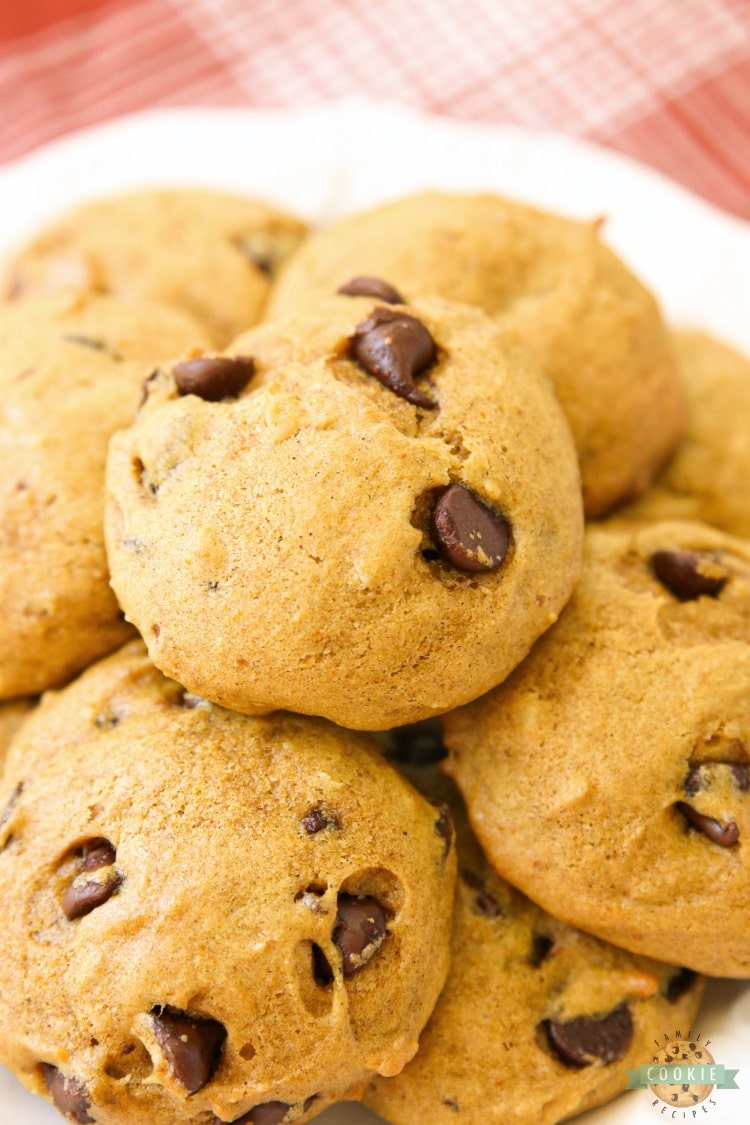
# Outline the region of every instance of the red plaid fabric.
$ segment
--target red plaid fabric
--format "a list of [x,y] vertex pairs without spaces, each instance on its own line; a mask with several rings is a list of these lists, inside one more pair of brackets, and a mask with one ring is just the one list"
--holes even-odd
[[454,117],[561,131],[605,144],[644,161],[733,212],[750,218],[750,3],[746,0],[415,0],[329,0],[57,0],[30,0],[0,9],[0,160],[10,160],[65,132],[138,109],[180,105],[302,106],[356,95],[392,101]]

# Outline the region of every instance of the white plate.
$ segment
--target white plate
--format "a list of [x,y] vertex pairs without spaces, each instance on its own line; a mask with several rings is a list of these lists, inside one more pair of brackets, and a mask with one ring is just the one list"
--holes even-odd
[[[605,237],[659,296],[671,321],[705,327],[750,353],[750,230],[746,224],[708,205],[665,178],[612,153],[559,136],[425,118],[398,107],[349,102],[302,112],[257,113],[244,110],[175,110],[136,115],[66,138],[0,171],[0,256],[19,244],[43,222],[70,205],[101,194],[138,185],[204,185],[256,194],[319,222],[419,188],[495,191],[583,219],[606,215]],[[738,1070],[739,1091],[715,1091],[716,1104],[699,1117],[716,1125],[740,1125],[750,1120],[750,985],[715,981],[696,1026],[719,1063]],[[62,1120],[53,1109],[26,1093],[8,1073],[0,1070],[0,1125],[54,1125]],[[582,1125],[644,1125],[657,1119],[646,1092],[636,1091],[579,1119]],[[372,1125],[379,1120],[359,1106],[341,1105],[319,1116],[320,1125]],[[661,1121],[679,1120],[668,1107]]]

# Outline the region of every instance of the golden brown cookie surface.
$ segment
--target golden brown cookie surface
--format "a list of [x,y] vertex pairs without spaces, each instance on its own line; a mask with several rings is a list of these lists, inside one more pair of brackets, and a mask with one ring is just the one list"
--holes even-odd
[[131,635],[110,588],[103,539],[104,464],[109,437],[116,427],[129,424],[141,396],[143,378],[157,360],[205,339],[202,328],[185,313],[165,307],[124,304],[107,297],[68,297],[33,300],[0,306],[0,611],[5,629],[0,662],[0,699],[35,693],[66,680],[95,659],[117,647]]
[[396,1125],[463,1121],[470,1125],[550,1125],[610,1099],[627,1087],[628,1071],[652,1059],[653,1041],[675,1027],[691,1027],[703,990],[701,980],[693,973],[625,952],[554,919],[501,879],[487,863],[470,829],[459,797],[447,781],[437,785],[431,769],[411,769],[406,772],[423,791],[449,802],[456,824],[459,877],[453,917],[451,967],[446,985],[421,1038],[418,1053],[398,1077],[373,1080],[364,1095],[365,1104]]
[[273,277],[283,259],[303,238],[306,228],[300,220],[258,201],[208,191],[166,190],[140,191],[87,203],[44,230],[10,262],[6,272],[6,296],[15,299],[67,291],[106,293],[125,299],[176,305],[198,319],[216,344],[222,345],[259,319]]
[[35,700],[30,699],[18,699],[4,702],[0,702],[0,775],[2,775],[6,753],[13,738],[28,712],[33,708]]
[[600,516],[616,502],[642,491],[677,443],[686,423],[684,395],[670,341],[654,298],[599,238],[599,223],[578,223],[490,195],[462,196],[424,192],[346,219],[312,235],[290,260],[272,293],[269,315],[280,315],[337,290],[358,275],[372,275],[395,286],[405,300],[415,302],[427,292],[479,306],[501,323],[514,326],[534,349],[553,383],[570,424],[580,459],[587,516]]
[[464,793],[475,830],[497,869],[552,914],[628,949],[665,959],[677,948],[686,966],[715,976],[750,976],[750,866],[747,848],[750,817],[750,547],[701,524],[662,523],[625,528],[589,528],[583,576],[562,618],[509,680],[486,698],[445,717],[446,739],[452,753],[447,765]]
[[355,1094],[373,1073],[394,1074],[409,1060],[446,975],[455,860],[445,819],[392,769],[366,737],[338,730],[325,722],[281,714],[262,720],[239,716],[192,697],[154,671],[138,641],[96,666],[59,694],[48,694],[15,741],[1,789],[0,892],[5,911],[0,989],[3,1059],[32,1090],[100,1125],[137,1125],[306,1119],[338,1097]]
[[750,359],[702,331],[676,332],[674,338],[688,397],[689,421],[685,437],[667,466],[640,500],[617,512],[618,516],[635,520],[688,519],[701,520],[734,535],[750,539]]
[[111,444],[109,464],[108,547],[113,585],[126,612],[145,638],[157,666],[200,694],[250,714],[281,708],[322,715],[349,727],[379,730],[436,713],[480,693],[507,675],[566,602],[578,571],[582,517],[578,471],[570,434],[551,389],[524,351],[478,310],[434,299],[414,308],[341,297],[319,307],[298,343],[280,337],[281,366],[263,328],[255,380],[247,363],[254,336],[243,336],[241,357],[200,357],[157,376],[136,422]]

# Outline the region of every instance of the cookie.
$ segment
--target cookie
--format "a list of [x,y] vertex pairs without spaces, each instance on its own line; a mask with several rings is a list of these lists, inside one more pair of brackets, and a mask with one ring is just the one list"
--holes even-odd
[[110,294],[123,299],[173,304],[200,320],[216,345],[223,345],[260,318],[272,279],[284,258],[302,239],[307,228],[301,220],[258,201],[209,191],[166,190],[137,192],[87,203],[55,222],[19,251],[6,269],[5,298],[47,295],[65,290]]
[[685,425],[685,399],[671,343],[654,297],[600,239],[600,222],[580,223],[488,195],[464,196],[423,193],[350,217],[312,235],[290,259],[273,292],[268,315],[278,315],[355,282],[355,290],[368,276],[391,284],[405,300],[416,302],[425,292],[480,306],[502,324],[515,325],[536,351],[558,394],[572,429],[580,459],[586,515],[598,518],[617,502],[641,493],[677,444]]
[[750,977],[750,856],[746,842],[750,832],[750,545],[701,524],[659,523],[637,527],[590,529],[587,534],[583,576],[564,615],[509,680],[489,696],[445,718],[446,741],[452,754],[444,765],[462,788],[475,830],[495,868],[553,915],[632,951],[665,960],[676,959],[693,970],[719,976]]
[[67,680],[93,660],[118,647],[131,635],[109,586],[102,527],[104,467],[109,434],[130,421],[140,399],[143,377],[158,358],[206,340],[202,328],[186,314],[172,308],[121,303],[110,298],[70,296],[35,300],[0,306],[0,611],[5,629],[0,660],[0,699],[36,693]]
[[30,699],[21,699],[5,702],[0,702],[0,776],[4,767],[4,760],[9,746],[15,734],[27,714],[34,705],[34,701]]
[[0,978],[1,1060],[33,1091],[48,1097],[70,1120],[108,1125],[258,1125],[309,1119],[338,1097],[356,1097],[372,1073],[396,1074],[411,1057],[446,976],[455,866],[449,817],[423,799],[383,758],[371,740],[317,720],[279,713],[267,719],[249,718],[214,707],[159,675],[137,641],[94,667],[60,693],[49,693],[13,742],[1,794],[0,897],[5,907]]
[[750,432],[747,427],[750,416],[750,360],[713,337],[698,331],[680,331],[674,337],[688,396],[689,418],[687,433],[668,465],[641,499],[617,512],[618,516],[636,520],[681,519],[700,520],[743,538],[750,538]]
[[407,774],[431,796],[448,801],[455,819],[459,875],[452,927],[451,966],[445,988],[423,1033],[417,1055],[397,1077],[374,1079],[364,1094],[364,1103],[394,1125],[463,1121],[468,1125],[551,1125],[610,1099],[628,1087],[628,1071],[652,1060],[654,1039],[661,1039],[667,1030],[691,1027],[703,992],[703,980],[692,972],[624,952],[552,918],[499,877],[488,864],[470,830],[460,799],[448,781],[437,785],[434,769],[410,768]]
[[579,570],[582,513],[578,472],[570,434],[553,392],[528,355],[479,310],[431,298],[414,307],[383,305],[368,298],[338,297],[312,311],[310,329],[280,330],[275,352],[264,328],[256,381],[252,336],[245,336],[241,355],[196,357],[164,369],[149,383],[148,398],[132,427],[112,440],[108,465],[107,541],[112,582],[122,607],[145,639],[155,665],[191,690],[243,713],[263,713],[279,708],[323,716],[352,729],[384,729],[439,713],[485,691],[509,673],[564,606]]

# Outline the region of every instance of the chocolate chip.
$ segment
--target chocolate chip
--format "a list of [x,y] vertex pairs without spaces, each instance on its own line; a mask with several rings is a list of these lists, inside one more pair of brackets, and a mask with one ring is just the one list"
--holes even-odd
[[221,1050],[227,1032],[221,1023],[213,1019],[192,1017],[186,1013],[166,1008],[160,1012],[157,1008],[151,1011],[155,1036],[176,1079],[192,1094],[203,1088],[210,1079],[219,1064]]
[[693,797],[700,791],[706,788],[709,782],[706,773],[713,766],[725,766],[730,768],[735,783],[741,792],[747,792],[750,787],[750,768],[745,764],[728,761],[710,760],[701,763],[691,768],[685,780],[683,787],[686,794]]
[[414,385],[414,377],[423,372],[435,362],[436,352],[434,340],[425,326],[416,318],[389,308],[378,307],[369,317],[358,325],[352,338],[352,354],[361,367],[397,395],[424,409],[437,409],[437,404]]
[[438,806],[439,814],[434,826],[437,833],[444,841],[443,858],[447,857],[453,844],[455,837],[455,829],[453,820],[450,809],[445,803]]
[[532,940],[532,945],[528,960],[531,967],[540,967],[548,958],[554,946],[554,940],[546,935],[539,934],[535,934]]
[[96,1120],[87,1113],[90,1106],[86,1088],[78,1079],[65,1077],[54,1065],[44,1063],[41,1067],[43,1077],[49,1094],[57,1110],[67,1119],[86,1125]]
[[401,764],[422,767],[433,765],[445,758],[448,752],[444,742],[441,725],[438,720],[424,720],[420,722],[393,729],[388,736],[388,755]]
[[381,905],[371,896],[355,896],[341,893],[338,897],[336,923],[333,931],[332,940],[342,954],[343,976],[348,977],[359,971],[371,960],[382,944],[386,934],[386,915]]
[[476,892],[473,904],[475,911],[489,918],[500,917],[504,915],[504,909],[494,896],[488,891],[482,879],[473,872],[466,870],[462,872],[462,880]]
[[578,1068],[588,1066],[598,1060],[606,1064],[619,1060],[627,1053],[633,1034],[633,1023],[630,1011],[627,1004],[623,1004],[601,1019],[584,1016],[565,1022],[549,1020],[543,1022],[551,1048],[561,1061],[568,1066]]
[[338,294],[352,296],[368,296],[385,302],[389,304],[404,304],[405,302],[398,290],[388,282],[376,277],[362,276],[356,276],[336,290]]
[[433,511],[431,525],[432,537],[442,556],[459,569],[472,572],[486,572],[496,570],[505,559],[510,541],[510,528],[504,517],[480,501],[472,491],[460,484],[453,484],[442,493]]
[[335,812],[330,812],[319,806],[315,806],[310,809],[300,822],[305,832],[309,835],[313,835],[326,829],[339,830],[341,827],[340,820]]
[[651,567],[658,580],[680,601],[694,600],[702,596],[716,597],[722,590],[729,576],[709,555],[686,550],[684,551],[657,551],[651,557]]
[[739,841],[739,829],[735,821],[731,821],[725,826],[715,819],[700,813],[687,802],[678,801],[675,806],[684,817],[697,829],[713,842],[722,847],[732,847]]
[[292,234],[284,235],[277,231],[256,230],[235,236],[232,241],[235,246],[250,263],[254,266],[267,278],[274,278],[282,262],[294,248],[298,241],[298,237]]
[[71,921],[86,915],[103,904],[115,893],[122,883],[122,876],[114,866],[116,855],[115,849],[107,839],[93,839],[83,846],[81,863],[78,871],[63,893],[62,900],[62,908],[67,918]]
[[745,764],[732,763],[731,769],[736,783],[741,792],[747,792],[750,788],[750,768]]
[[693,985],[696,979],[697,974],[692,970],[685,968],[681,968],[674,974],[668,980],[664,994],[669,1003],[676,1003]]
[[193,394],[207,401],[215,402],[225,398],[237,396],[252,378],[255,371],[255,361],[250,357],[239,356],[235,357],[207,356],[176,363],[172,370],[179,392],[184,395]]
[[704,787],[705,777],[702,766],[697,766],[690,769],[683,785],[684,790],[687,795],[694,796]]

